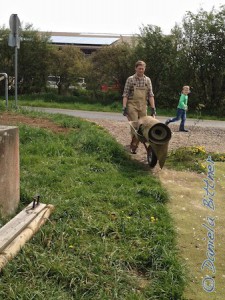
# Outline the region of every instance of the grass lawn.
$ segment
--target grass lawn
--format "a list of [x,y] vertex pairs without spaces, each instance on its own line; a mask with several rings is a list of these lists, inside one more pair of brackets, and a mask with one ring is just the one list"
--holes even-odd
[[[25,245],[17,256],[5,266],[0,275],[0,299],[8,300],[23,299],[57,300],[86,299],[127,299],[134,300],[151,299],[168,300],[182,299],[185,282],[185,271],[178,257],[174,225],[166,206],[168,195],[158,179],[150,173],[146,167],[132,160],[122,147],[102,128],[92,123],[77,118],[61,115],[53,115],[30,113],[31,117],[46,118],[63,127],[65,131],[58,133],[45,129],[19,124],[20,148],[20,173],[21,200],[18,212],[29,203],[34,195],[38,193],[41,195],[41,202],[55,205],[55,210],[49,220],[33,238]],[[2,225],[8,220],[0,220]]]

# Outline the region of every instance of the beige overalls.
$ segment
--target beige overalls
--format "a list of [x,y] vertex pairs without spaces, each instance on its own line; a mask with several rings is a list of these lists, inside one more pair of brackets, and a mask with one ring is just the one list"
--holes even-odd
[[[127,104],[128,113],[128,117],[129,121],[138,121],[138,119],[147,115],[147,103],[146,101],[147,97],[147,93],[149,88],[147,85],[143,87],[138,87],[134,84],[134,91],[133,96],[130,100],[129,98]],[[139,141],[135,136],[131,129],[131,132],[132,140],[130,146],[132,150],[136,150],[138,146],[139,142]]]

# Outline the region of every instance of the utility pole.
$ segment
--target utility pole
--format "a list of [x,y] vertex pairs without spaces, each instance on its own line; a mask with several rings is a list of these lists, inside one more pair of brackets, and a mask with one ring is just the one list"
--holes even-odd
[[18,14],[13,14],[10,16],[9,23],[11,31],[11,32],[9,35],[8,45],[15,48],[15,59],[14,63],[15,71],[15,105],[17,109],[17,91],[18,73],[18,50],[20,47],[20,36],[21,26],[20,21],[17,15]]

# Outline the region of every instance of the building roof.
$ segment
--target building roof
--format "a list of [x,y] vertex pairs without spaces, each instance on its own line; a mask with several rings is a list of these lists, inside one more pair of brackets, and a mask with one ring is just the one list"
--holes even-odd
[[71,45],[79,48],[86,54],[90,54],[98,49],[102,47],[111,45],[116,44],[124,43],[124,42],[132,45],[134,41],[135,36],[133,35],[108,34],[98,33],[87,33],[65,32],[48,32],[52,44],[58,46],[62,46]]
[[97,45],[101,46],[106,45],[110,45],[115,42],[118,41],[119,38],[111,37],[101,37],[83,36],[68,36],[52,35],[51,38],[51,40],[53,44],[80,45]]

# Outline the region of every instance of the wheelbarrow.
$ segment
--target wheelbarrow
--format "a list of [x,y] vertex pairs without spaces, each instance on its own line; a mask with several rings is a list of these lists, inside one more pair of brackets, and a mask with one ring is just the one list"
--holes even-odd
[[137,140],[143,144],[146,150],[147,154],[147,161],[150,167],[154,168],[158,161],[161,168],[163,167],[167,156],[168,150],[169,141],[172,135],[169,127],[151,116],[141,117],[138,121],[128,121],[131,128],[131,133],[135,136]]

